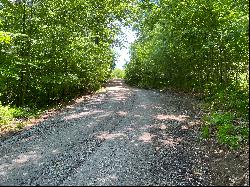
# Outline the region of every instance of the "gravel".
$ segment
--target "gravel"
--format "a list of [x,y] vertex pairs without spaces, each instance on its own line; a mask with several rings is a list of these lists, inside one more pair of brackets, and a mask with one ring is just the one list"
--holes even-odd
[[155,185],[211,185],[211,176],[207,162],[208,159],[203,147],[199,143],[199,135],[195,127],[200,124],[194,109],[198,101],[193,98],[169,92],[165,93],[149,90],[127,87],[122,80],[116,79],[107,83],[106,92],[94,95],[86,101],[80,101],[66,107],[58,113],[22,132],[2,140],[0,146],[0,185],[70,185]]

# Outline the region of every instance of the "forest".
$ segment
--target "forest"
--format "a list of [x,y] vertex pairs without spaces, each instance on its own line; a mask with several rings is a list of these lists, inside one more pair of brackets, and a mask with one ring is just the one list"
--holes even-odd
[[[150,89],[170,89],[192,93],[197,93],[207,103],[206,110],[208,111],[204,118],[203,137],[210,137],[211,131],[217,132],[220,141],[233,147],[248,139],[249,129],[247,125],[249,104],[249,8],[248,1],[244,0],[194,0],[185,0],[181,1],[171,0],[42,0],[1,0],[0,5],[0,128],[5,129],[13,118],[27,117],[35,110],[39,110],[73,98],[79,94],[95,92],[109,79],[113,77],[112,72],[115,66],[115,53],[112,46],[120,44],[116,37],[120,31],[120,24],[131,25],[139,37],[132,45],[130,49],[131,60],[125,67],[125,80],[130,85]],[[214,130],[213,124],[218,124]],[[121,72],[116,72],[123,77]]]

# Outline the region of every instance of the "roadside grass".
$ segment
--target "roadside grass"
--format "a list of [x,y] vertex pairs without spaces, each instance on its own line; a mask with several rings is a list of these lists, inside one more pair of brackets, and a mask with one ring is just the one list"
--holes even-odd
[[28,119],[35,118],[39,117],[45,109],[46,108],[40,109],[36,108],[24,107],[8,106],[10,105],[4,106],[0,103],[0,134],[11,131],[16,131],[20,130],[24,128],[28,122]]

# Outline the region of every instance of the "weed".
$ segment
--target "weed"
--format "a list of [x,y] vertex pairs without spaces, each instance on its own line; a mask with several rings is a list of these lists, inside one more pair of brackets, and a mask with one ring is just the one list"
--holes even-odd
[[226,145],[233,149],[239,147],[241,143],[248,140],[249,134],[249,127],[242,125],[238,125],[234,124],[234,118],[235,118],[233,114],[228,112],[222,113],[224,112],[215,112],[210,115],[206,115],[202,118],[205,123],[201,130],[202,134],[202,138],[206,139],[207,137],[208,139],[211,134],[215,134],[217,138],[219,143]]
[[209,130],[210,132],[209,124],[208,126],[207,124],[203,126],[201,132],[201,134],[202,138],[206,139],[209,138],[210,134]]
[[20,130],[24,128],[25,124],[26,123],[20,122],[16,125],[16,127],[19,131]]

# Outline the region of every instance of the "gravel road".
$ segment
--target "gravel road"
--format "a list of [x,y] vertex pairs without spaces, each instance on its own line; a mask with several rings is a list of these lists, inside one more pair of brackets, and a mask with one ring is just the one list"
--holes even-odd
[[80,99],[75,103],[66,107],[56,114],[34,126],[8,138],[1,140],[0,151],[0,185],[127,185],[210,185],[211,181],[206,156],[199,142],[198,132],[192,128],[200,122],[193,108],[198,101],[192,98],[171,92],[163,93],[151,90],[138,89],[129,87],[124,84],[123,80],[116,79],[109,82],[104,93],[96,94],[86,101]]

